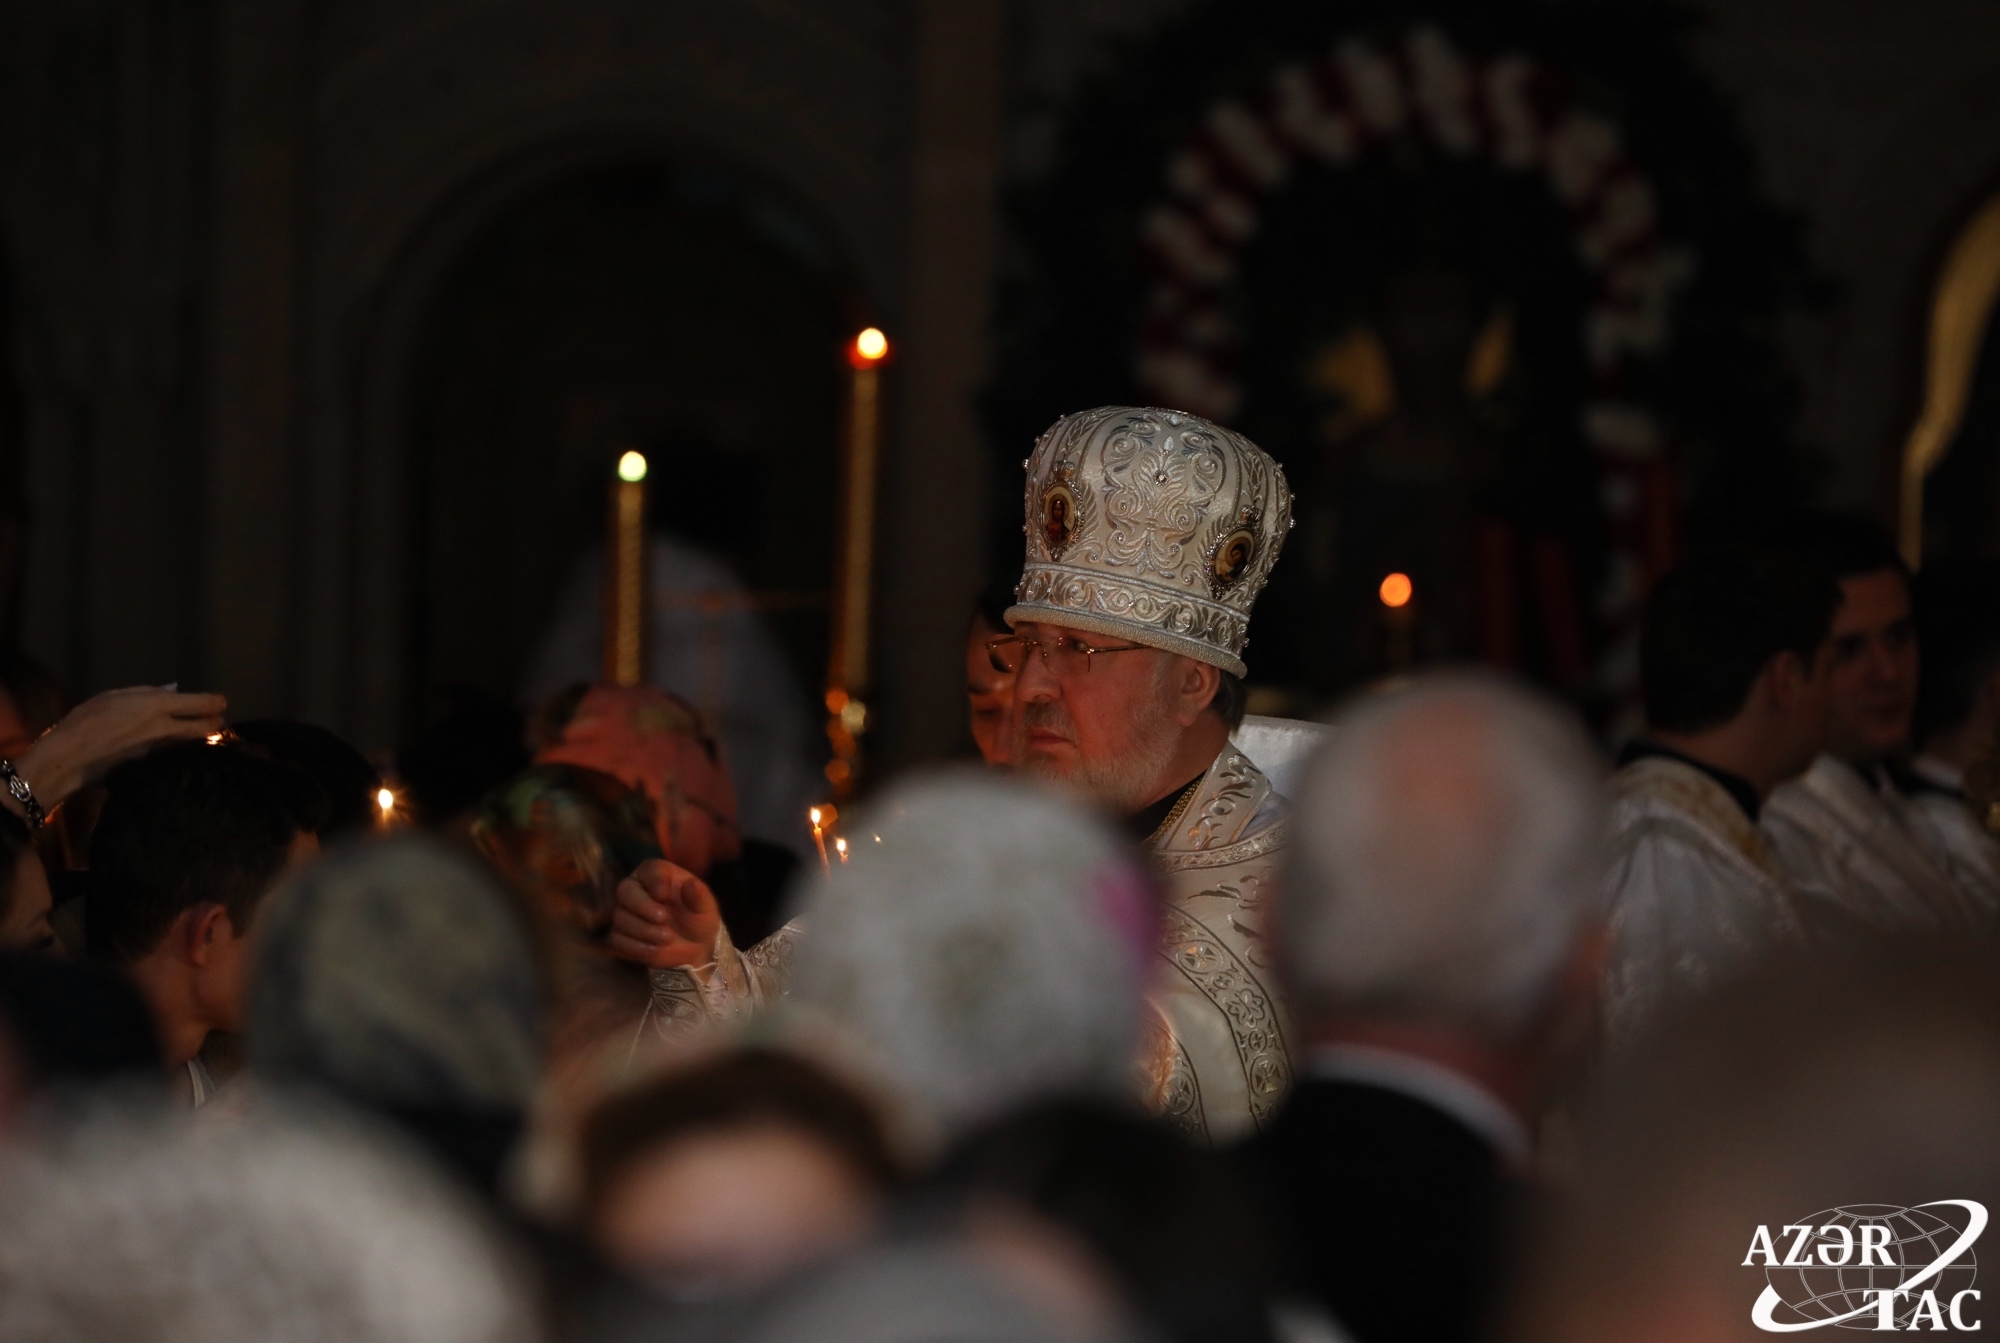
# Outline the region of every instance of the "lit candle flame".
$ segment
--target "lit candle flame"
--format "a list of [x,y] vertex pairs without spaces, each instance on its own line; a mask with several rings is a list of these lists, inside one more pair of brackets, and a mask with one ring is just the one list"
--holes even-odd
[[835,847],[840,861],[844,864],[848,861],[848,846],[845,838],[837,838],[835,842]]
[[206,738],[206,744],[213,746],[221,744],[224,739],[224,734],[220,732],[216,732],[208,735]]
[[617,474],[621,480],[634,483],[642,481],[646,478],[648,471],[648,462],[644,455],[636,451],[627,451],[620,457],[617,467]]
[[1383,579],[1377,592],[1383,605],[1390,608],[1400,608],[1408,604],[1413,596],[1413,584],[1408,575],[1400,572],[1393,572]]
[[822,863],[823,871],[830,871],[830,865],[824,837],[824,812],[819,806],[809,808],[808,815],[816,847]]
[[861,359],[870,363],[879,361],[887,354],[889,345],[886,335],[878,328],[872,326],[863,330],[855,337],[854,348],[855,352]]
[[378,790],[376,797],[377,805],[385,815],[393,811],[395,806],[395,795],[391,789],[384,787]]

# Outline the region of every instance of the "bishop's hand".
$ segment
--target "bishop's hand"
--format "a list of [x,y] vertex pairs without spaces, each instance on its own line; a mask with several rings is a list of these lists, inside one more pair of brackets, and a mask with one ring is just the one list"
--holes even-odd
[[704,965],[711,961],[722,924],[717,900],[707,885],[691,872],[665,860],[648,860],[617,886],[613,922],[606,946],[616,955],[647,966],[662,969]]

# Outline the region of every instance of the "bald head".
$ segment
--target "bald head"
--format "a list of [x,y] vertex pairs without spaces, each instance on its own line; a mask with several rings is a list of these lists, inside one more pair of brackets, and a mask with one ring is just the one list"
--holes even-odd
[[1532,1024],[1568,964],[1579,935],[1596,926],[1602,901],[1600,766],[1579,725],[1564,710],[1525,690],[1492,678],[1458,674],[1421,679],[1408,687],[1358,701],[1338,717],[1327,745],[1308,768],[1297,804],[1294,844],[1278,919],[1296,1009],[1309,1029],[1330,1017],[1366,1017],[1445,1026],[1506,1041]]

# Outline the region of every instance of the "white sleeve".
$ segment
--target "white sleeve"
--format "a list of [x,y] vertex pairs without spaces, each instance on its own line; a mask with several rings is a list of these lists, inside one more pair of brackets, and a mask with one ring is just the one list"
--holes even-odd
[[1690,840],[1668,824],[1640,824],[1619,837],[1614,846],[1609,889],[1613,947],[1606,987],[1606,1015],[1614,1034],[1624,1034],[1667,999],[1710,982],[1751,958],[1759,947],[1796,930],[1781,891],[1755,879],[1726,856]]
[[1941,794],[1924,794],[1904,802],[1904,813],[1921,847],[1956,883],[1988,918],[2000,910],[2000,840],[1983,828],[1969,803]]
[[800,928],[796,922],[788,923],[745,953],[738,951],[724,926],[719,928],[709,962],[698,966],[650,970],[651,996],[639,1033],[667,1044],[689,1043],[735,1029],[766,1005],[784,997],[791,952]]

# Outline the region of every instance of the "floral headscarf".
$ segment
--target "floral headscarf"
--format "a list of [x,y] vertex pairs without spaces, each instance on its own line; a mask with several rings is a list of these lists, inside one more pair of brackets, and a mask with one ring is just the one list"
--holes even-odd
[[644,793],[607,773],[578,766],[549,764],[533,766],[491,794],[480,806],[470,830],[475,845],[518,885],[534,896],[546,913],[595,937],[608,930],[613,911],[616,885],[646,860],[661,858],[655,807]]
[[734,859],[740,851],[735,793],[718,738],[696,709],[678,696],[657,688],[593,685],[586,689],[556,738],[536,753],[535,764],[572,764],[606,773],[643,792],[655,807],[655,824],[663,857],[702,875],[713,862]]

